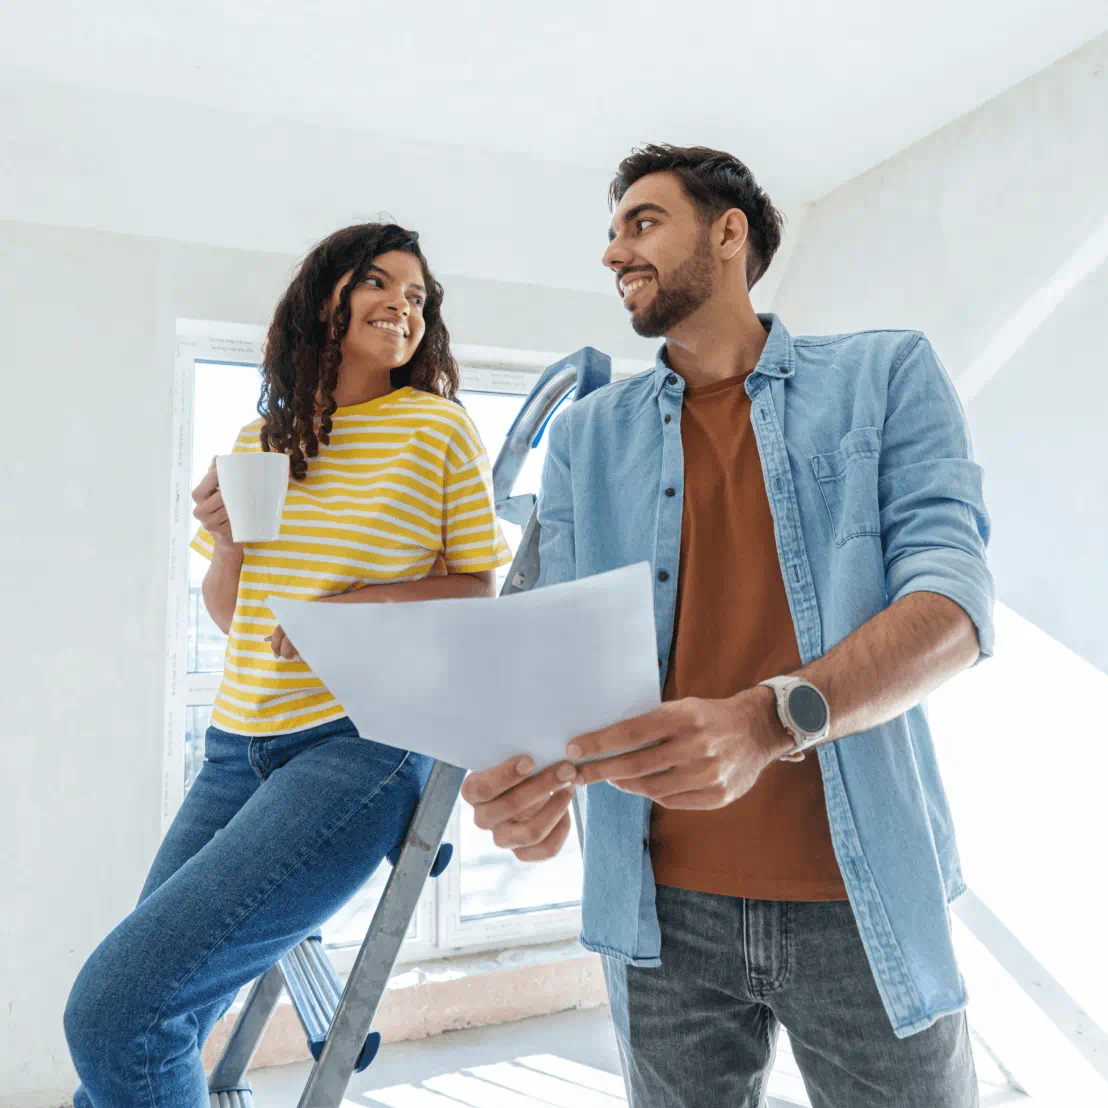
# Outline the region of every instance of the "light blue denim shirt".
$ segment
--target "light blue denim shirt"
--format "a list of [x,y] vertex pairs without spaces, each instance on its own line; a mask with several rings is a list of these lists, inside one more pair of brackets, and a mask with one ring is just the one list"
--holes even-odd
[[[764,351],[746,386],[796,638],[804,664],[818,658],[888,605],[916,590],[942,594],[960,605],[976,624],[982,656],[992,653],[994,587],[985,559],[989,524],[963,411],[951,382],[926,338],[916,331],[881,331],[795,339],[774,315],[760,317],[770,331]],[[879,727],[817,748],[833,844],[872,970],[895,1033],[906,1037],[965,1005],[966,995],[952,945],[948,904],[964,890],[952,823],[924,711],[918,707]],[[539,502],[541,587],[648,560],[654,570],[659,681],[663,684],[672,644],[683,506],[682,379],[668,368],[661,348],[655,370],[602,388],[572,405],[552,424]],[[651,802],[600,782],[586,789],[582,944],[590,949],[643,968],[660,965],[661,946],[649,845]]]

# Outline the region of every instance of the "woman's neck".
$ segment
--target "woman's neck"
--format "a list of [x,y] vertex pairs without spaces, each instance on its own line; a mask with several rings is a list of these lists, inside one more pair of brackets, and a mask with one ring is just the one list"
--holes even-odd
[[348,407],[366,403],[384,396],[393,391],[390,371],[376,367],[354,367],[343,363],[340,368],[339,378],[333,393],[333,398],[337,407]]

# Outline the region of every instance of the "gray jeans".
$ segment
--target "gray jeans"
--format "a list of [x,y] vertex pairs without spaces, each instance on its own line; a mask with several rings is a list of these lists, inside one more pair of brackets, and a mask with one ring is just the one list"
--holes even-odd
[[977,1108],[977,1082],[964,1012],[945,1016],[923,1032],[898,1040],[881,1003],[849,904],[750,900],[658,887],[657,905],[662,938],[662,968],[644,970],[605,958],[609,994],[631,1108],[761,1108],[780,1026],[785,1026],[813,1108]]

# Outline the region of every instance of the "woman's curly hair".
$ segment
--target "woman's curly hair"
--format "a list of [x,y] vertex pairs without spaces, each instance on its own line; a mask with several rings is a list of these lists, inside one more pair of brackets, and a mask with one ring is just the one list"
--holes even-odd
[[[451,353],[449,335],[441,314],[444,290],[431,273],[418,244],[418,234],[394,224],[370,223],[343,228],[322,241],[309,253],[277,307],[265,341],[258,412],[263,418],[260,439],[262,450],[289,454],[291,476],[300,481],[307,475],[307,459],[318,455],[319,444],[328,444],[336,405],[333,396],[342,357],[341,345],[350,325],[350,296],[376,257],[395,250],[410,253],[420,261],[427,293],[423,309],[425,335],[410,361],[392,371],[391,382],[394,389],[407,385],[454,400],[459,387],[459,369]],[[319,318],[341,276],[351,271],[331,318]]]

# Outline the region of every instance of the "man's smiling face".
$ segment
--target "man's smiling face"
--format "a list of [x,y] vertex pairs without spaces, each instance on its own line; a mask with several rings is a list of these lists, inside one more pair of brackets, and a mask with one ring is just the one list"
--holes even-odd
[[646,337],[664,336],[705,304],[714,293],[716,268],[709,238],[709,230],[677,177],[668,171],[645,175],[628,188],[615,211],[609,233],[609,244],[601,261],[615,274],[618,292],[631,315],[633,330]]

